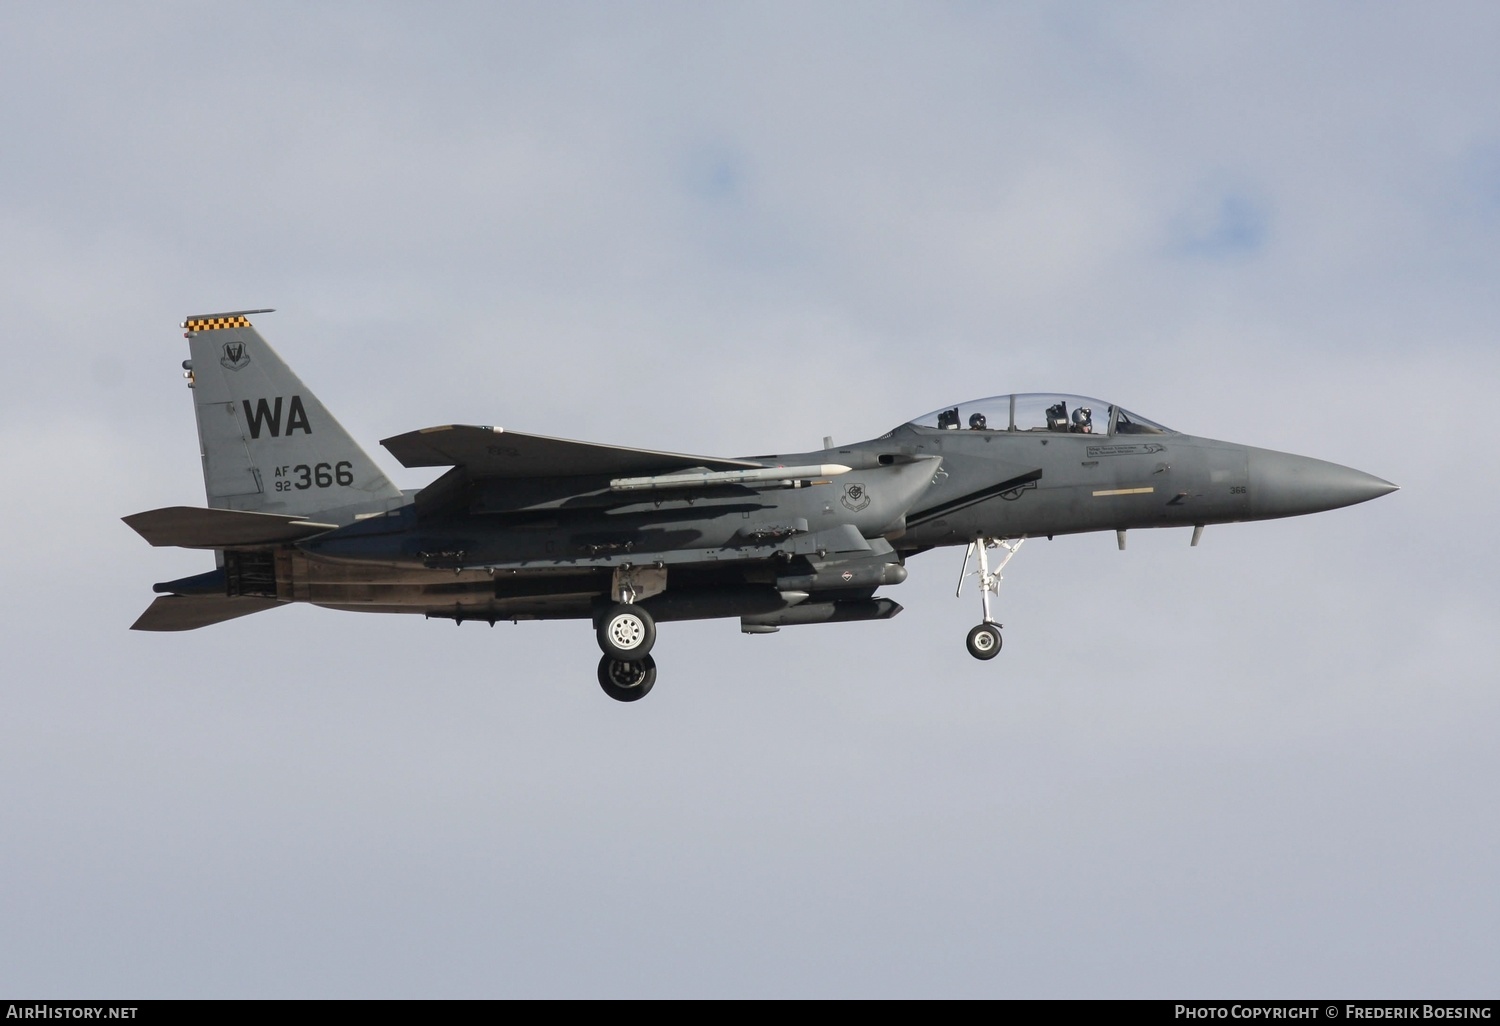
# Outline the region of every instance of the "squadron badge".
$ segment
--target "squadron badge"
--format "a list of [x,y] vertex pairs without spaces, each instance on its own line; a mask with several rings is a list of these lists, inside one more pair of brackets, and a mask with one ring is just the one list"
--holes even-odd
[[855,483],[846,485],[840,503],[853,512],[860,512],[868,506],[871,500],[864,484]]
[[241,341],[234,341],[223,344],[223,354],[220,360],[221,365],[227,369],[237,371],[248,365],[250,360],[245,343]]

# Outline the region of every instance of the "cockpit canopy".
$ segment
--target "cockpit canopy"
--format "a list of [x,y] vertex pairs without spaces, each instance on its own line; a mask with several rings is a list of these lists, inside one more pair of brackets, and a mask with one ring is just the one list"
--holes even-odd
[[1173,433],[1167,428],[1114,405],[1082,396],[1048,393],[1021,393],[980,399],[937,410],[910,422],[913,426],[937,429],[1098,434],[1162,434]]

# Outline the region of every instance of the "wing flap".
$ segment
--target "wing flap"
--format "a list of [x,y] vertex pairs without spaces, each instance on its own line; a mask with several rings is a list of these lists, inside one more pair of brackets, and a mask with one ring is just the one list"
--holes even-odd
[[753,462],[632,448],[512,432],[496,427],[450,425],[423,429],[384,439],[381,444],[407,468],[451,466],[462,466],[472,478],[507,478],[512,479],[627,475],[699,468],[714,470],[756,469],[765,465]]
[[233,510],[175,506],[134,514],[121,519],[153,546],[214,549],[287,543],[335,529],[336,525],[312,522],[293,516]]

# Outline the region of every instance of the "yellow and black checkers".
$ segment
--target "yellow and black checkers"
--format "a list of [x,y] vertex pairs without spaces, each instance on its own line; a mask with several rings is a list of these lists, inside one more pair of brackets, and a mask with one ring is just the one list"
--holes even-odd
[[191,318],[183,322],[182,327],[189,332],[197,332],[250,327],[251,323],[245,315],[230,315],[228,316],[219,316]]

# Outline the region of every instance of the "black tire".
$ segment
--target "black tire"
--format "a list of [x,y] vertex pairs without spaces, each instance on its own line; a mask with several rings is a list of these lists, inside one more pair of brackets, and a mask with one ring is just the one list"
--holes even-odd
[[656,633],[654,621],[648,612],[639,606],[631,604],[615,604],[610,607],[600,619],[597,631],[597,639],[602,652],[606,655],[625,662],[640,660],[646,657],[654,644]]
[[993,658],[1000,653],[1003,642],[1000,630],[994,623],[983,623],[973,628],[967,636],[966,645],[969,652],[975,659],[988,660]]
[[657,672],[654,659],[648,655],[639,660],[629,662],[617,660],[605,654],[601,659],[598,668],[598,681],[605,694],[616,701],[625,702],[637,701],[645,696],[654,685]]

